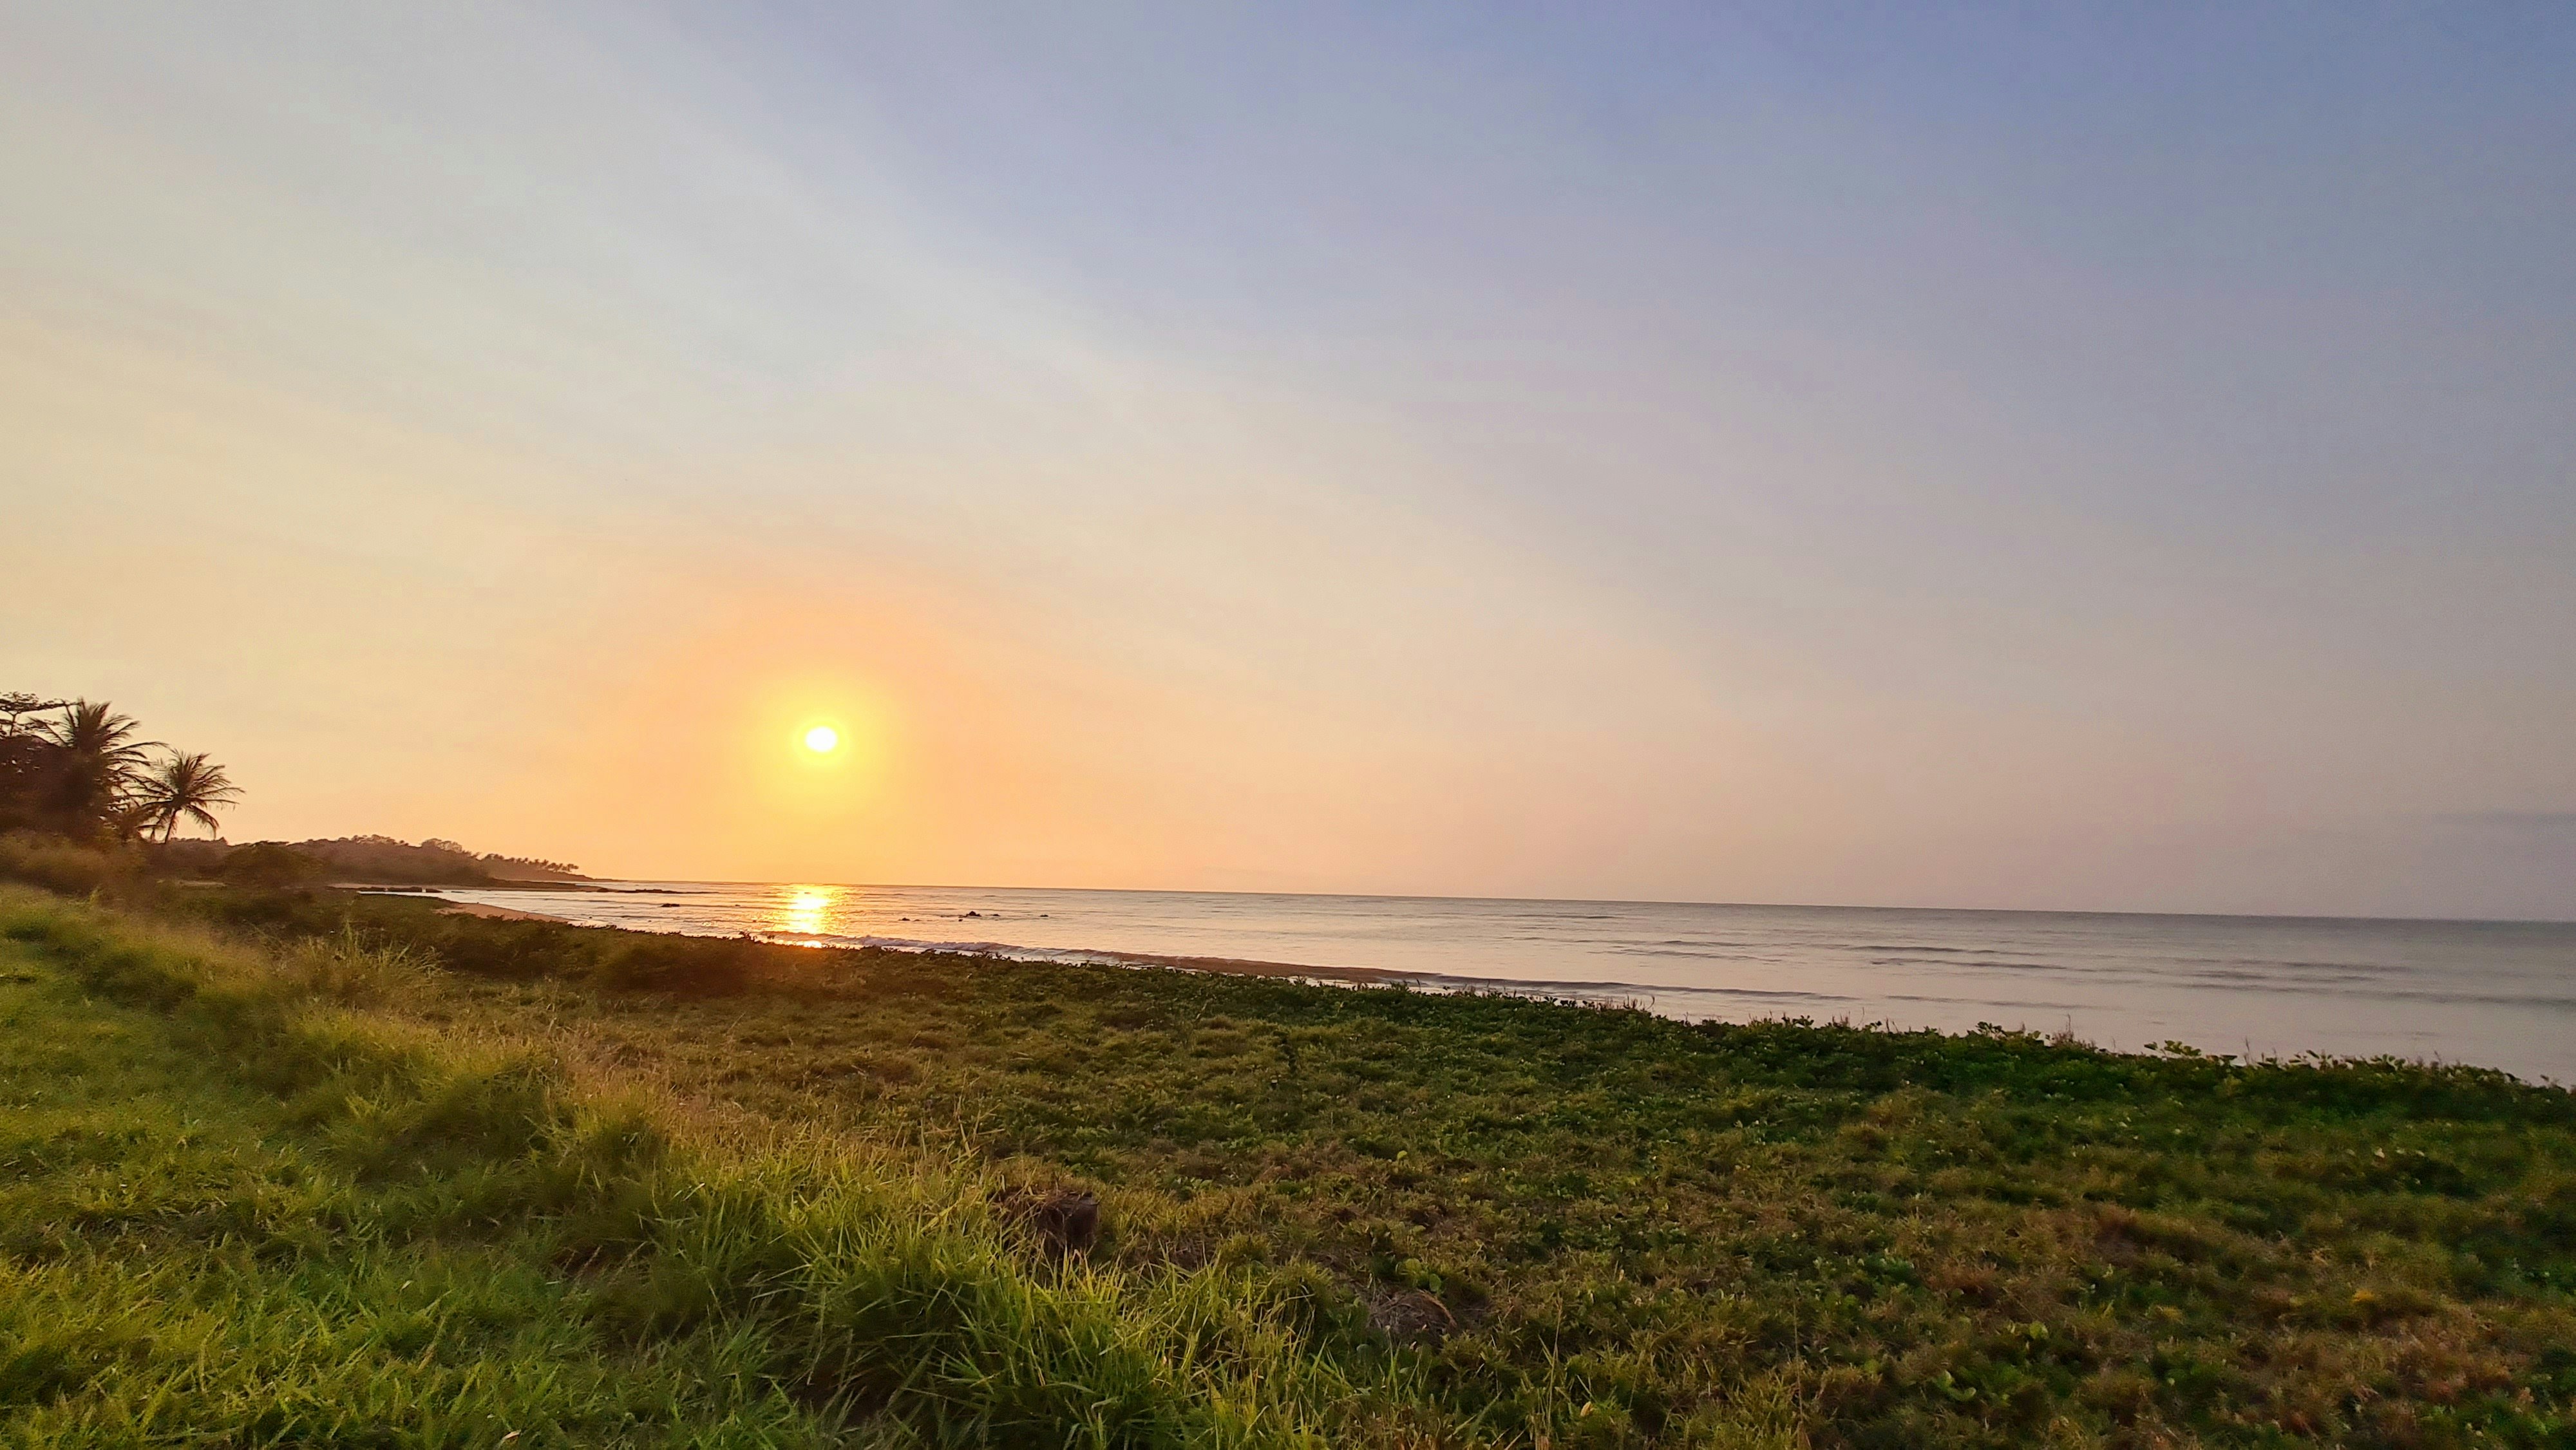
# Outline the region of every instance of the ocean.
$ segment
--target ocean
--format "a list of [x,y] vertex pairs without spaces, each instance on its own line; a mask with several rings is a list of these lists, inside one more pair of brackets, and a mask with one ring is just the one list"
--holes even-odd
[[450,898],[533,911],[578,923],[815,944],[976,951],[1036,962],[1247,962],[1386,976],[1436,990],[1498,990],[1629,1005],[1684,1019],[1795,1018],[1961,1031],[1985,1024],[2072,1036],[2119,1051],[2178,1041],[2205,1051],[2253,1056],[2392,1056],[2502,1068],[2528,1079],[2576,1083],[2576,923],[2468,922],[1166,892],[607,881],[589,889],[441,892]]

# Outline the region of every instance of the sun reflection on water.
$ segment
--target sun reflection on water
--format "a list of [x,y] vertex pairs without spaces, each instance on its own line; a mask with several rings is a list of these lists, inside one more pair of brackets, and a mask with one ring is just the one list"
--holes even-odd
[[837,901],[838,891],[829,887],[799,885],[787,888],[784,899],[780,902],[778,921],[770,930],[790,934],[812,935],[822,933]]

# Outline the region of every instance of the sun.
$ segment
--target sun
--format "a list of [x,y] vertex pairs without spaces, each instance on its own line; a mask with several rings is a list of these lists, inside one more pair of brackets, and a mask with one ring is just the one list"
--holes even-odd
[[838,730],[828,725],[815,725],[804,732],[802,739],[806,748],[817,754],[827,754],[835,750],[841,742]]

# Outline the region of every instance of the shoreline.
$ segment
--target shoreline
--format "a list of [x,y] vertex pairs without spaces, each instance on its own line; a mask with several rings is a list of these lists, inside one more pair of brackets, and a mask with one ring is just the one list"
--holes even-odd
[[[768,944],[820,950],[874,950],[920,955],[953,955],[1033,965],[1060,964],[1156,968],[1220,975],[1350,986],[1399,986],[1439,992],[1470,993],[1487,992],[1538,1001],[1593,1006],[1624,1006],[1659,990],[1640,983],[1557,981],[1537,982],[1398,969],[1308,964],[1251,958],[1140,952],[1106,948],[1053,948],[994,942],[948,942],[841,937],[825,934],[760,932],[743,934]],[[572,917],[451,899],[437,894],[446,888],[391,889],[349,888],[364,894],[430,897],[441,902],[443,911],[495,920],[541,921],[583,930],[627,931],[708,940],[726,940],[728,934],[579,922]]]
[[[485,889],[428,887],[369,894],[424,897],[457,914],[500,920],[545,922],[570,928],[704,941],[742,939],[798,949],[955,958],[1038,966],[1162,969],[1203,975],[1345,988],[1378,987],[1447,996],[1489,996],[1592,1010],[1631,1011],[1686,1024],[1814,1026],[1957,1039],[2001,1033],[2109,1056],[2153,1060],[2198,1056],[2222,1063],[2269,1065],[2385,1063],[2423,1069],[2492,1072],[2532,1087],[2567,1090],[2570,1080],[2552,1072],[2524,1070],[2434,1052],[2238,1051],[2226,1045],[2146,1038],[2132,1045],[2059,1027],[1982,1019],[1973,1027],[1853,1013],[1824,1013],[1764,1000],[1770,992],[1560,978],[1534,979],[1390,968],[1310,964],[1260,958],[1019,944],[989,940],[955,941],[774,931],[693,930],[576,918],[443,897],[440,891]],[[1740,998],[1715,1010],[1691,1010],[1695,998]]]
[[586,879],[581,881],[494,880],[475,882],[449,882],[439,883],[340,881],[323,883],[330,889],[367,893],[413,895],[434,894],[450,890],[556,892],[608,892],[617,889]]
[[447,901],[442,898],[441,914],[454,914],[496,920],[543,922],[565,925],[573,925],[564,918],[545,914],[479,903]]

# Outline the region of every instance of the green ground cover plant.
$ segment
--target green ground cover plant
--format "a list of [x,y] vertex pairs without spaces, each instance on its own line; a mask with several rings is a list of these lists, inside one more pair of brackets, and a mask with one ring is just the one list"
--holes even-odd
[[416,1002],[435,993],[411,954],[344,935],[268,954],[0,891],[0,1444],[1317,1445],[1319,1423],[1354,1430],[1379,1402],[1304,1347],[1312,1307],[1276,1275],[1124,1271],[1049,1257],[994,1208],[993,1184],[924,1154],[710,1128],[667,1102],[587,1096],[540,1046],[499,1036],[428,1035],[398,1017],[343,1004]]
[[[550,1125],[535,1136],[438,1160],[438,1174],[508,1177],[493,1162],[536,1165],[602,1153],[606,1121],[659,1146],[573,1173],[512,1167],[529,1180],[589,1184],[478,1209],[481,1238],[442,1229],[401,1245],[451,1239],[555,1267],[568,1366],[591,1356],[739,1355],[738,1400],[706,1404],[673,1389],[652,1420],[766,1414],[818,1434],[1019,1442],[1649,1445],[2576,1445],[2576,1101],[2496,1073],[2393,1063],[2245,1063],[2107,1053],[2012,1032],[1944,1036],[1798,1024],[1684,1025],[1633,1012],[1288,981],[811,949],[439,914],[433,902],[334,893],[163,888],[147,905],[253,946],[211,946],[295,993],[301,1033],[364,1029],[432,1064],[502,1045],[546,1064]],[[930,1382],[886,1366],[909,1362],[910,1322],[829,1340],[809,1242],[775,1228],[818,1200],[810,1179],[862,1186],[879,1232],[928,1235],[1052,1310],[982,1324]],[[376,1192],[362,1165],[381,1131],[312,1115],[243,1069],[207,1067],[288,1116],[256,1140]],[[97,987],[101,951],[22,916],[139,931],[56,904],[17,907],[8,934],[132,1014],[152,1008],[153,989]],[[1007,1206],[1051,1194],[1096,1194],[1099,1241],[1076,1255],[1032,1243]],[[1137,1390],[1116,1414],[1028,1395],[1116,1342]],[[645,1218],[771,1225],[745,1233],[768,1248],[684,1253],[602,1205],[652,1199]],[[107,1391],[59,1388],[44,1413],[107,1402]],[[666,1194],[715,1175],[733,1186],[706,1202]],[[206,1017],[203,1003],[161,1010],[167,1031]],[[706,1384],[708,1371],[673,1371],[669,1383]]]

